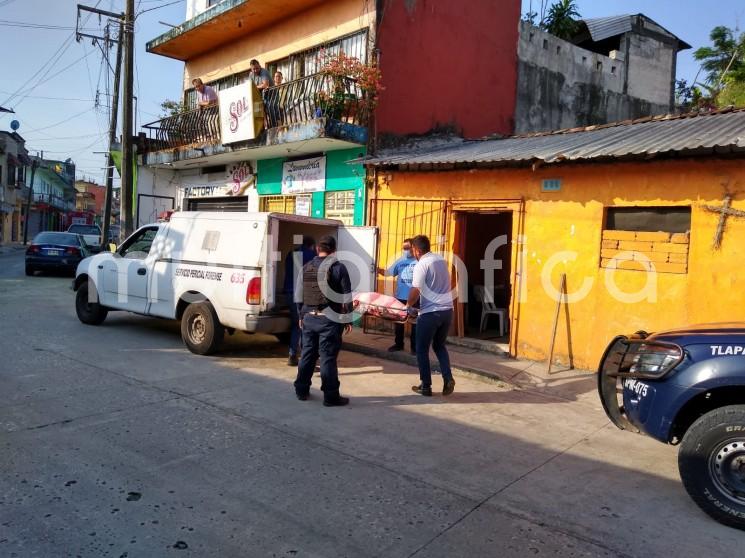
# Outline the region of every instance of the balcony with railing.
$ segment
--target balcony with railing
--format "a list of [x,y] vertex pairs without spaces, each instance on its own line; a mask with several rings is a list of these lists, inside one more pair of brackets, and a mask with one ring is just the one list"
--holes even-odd
[[36,192],[33,195],[33,199],[34,203],[37,207],[42,206],[47,206],[62,211],[72,211],[75,209],[75,205],[74,201],[62,197],[55,194]]
[[[139,152],[148,154],[170,150],[183,151],[175,160],[199,157],[239,149],[269,147],[287,143],[323,138],[356,144],[365,144],[367,140],[367,126],[370,116],[370,104],[366,101],[364,93],[353,79],[334,77],[319,73],[282,84],[268,89],[263,93],[264,129],[256,139],[229,147],[221,146],[219,110],[217,105],[192,110],[171,116],[143,125],[147,137]],[[145,157],[144,164],[162,162],[163,157]]]

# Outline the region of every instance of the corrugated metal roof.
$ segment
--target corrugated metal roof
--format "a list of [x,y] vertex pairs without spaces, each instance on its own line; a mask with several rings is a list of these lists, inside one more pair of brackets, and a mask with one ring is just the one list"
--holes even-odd
[[596,42],[601,41],[607,38],[623,34],[632,30],[632,19],[634,16],[628,14],[623,15],[602,17],[598,18],[585,19],[581,20],[586,24],[592,38]]
[[695,156],[717,153],[745,153],[745,110],[729,110],[713,113],[658,117],[585,128],[506,138],[478,140],[427,148],[413,148],[387,152],[357,161],[374,166],[449,166],[463,164],[528,164],[539,161],[550,163],[573,161],[648,157],[674,153]]
[[[649,26],[657,28],[671,37],[677,39],[679,44],[678,46],[679,50],[691,48],[690,45],[656,22],[643,14],[625,14],[621,15],[586,19],[580,20],[586,25],[591,37],[593,41],[598,42],[608,38],[617,36],[632,31],[636,19],[638,19],[641,26]],[[645,24],[647,22],[652,25]]]

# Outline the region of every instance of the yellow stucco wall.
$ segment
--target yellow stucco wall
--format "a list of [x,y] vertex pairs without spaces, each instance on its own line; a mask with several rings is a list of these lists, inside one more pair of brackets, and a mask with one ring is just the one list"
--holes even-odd
[[[696,323],[744,320],[740,287],[745,284],[745,219],[728,218],[720,251],[712,249],[719,216],[701,209],[701,204],[720,205],[727,189],[734,194],[733,207],[745,210],[742,191],[745,184],[745,164],[741,161],[711,159],[696,161],[568,165],[538,169],[514,169],[417,173],[380,170],[374,197],[394,199],[442,199],[459,200],[524,198],[524,292],[512,330],[512,344],[518,356],[540,360],[547,357],[556,304],[543,287],[541,277],[550,258],[561,251],[576,252],[576,260],[566,253],[550,273],[551,283],[557,289],[561,272],[567,275],[568,293],[578,292],[586,280],[593,281],[588,296],[569,305],[571,337],[575,366],[594,369],[608,341],[617,334],[640,330],[653,331]],[[617,300],[606,285],[606,270],[600,268],[600,246],[606,206],[669,206],[673,205],[692,206],[688,273],[684,274],[658,273],[655,280],[656,302],[646,300],[632,303]],[[649,277],[640,271],[614,270],[615,283],[622,292],[641,292]],[[562,310],[554,357],[561,362],[568,361],[568,347],[564,314]],[[395,244],[380,250],[395,253],[398,240],[384,234],[391,225],[381,213],[376,224],[381,227],[381,240]],[[541,193],[541,179],[562,178],[561,192]],[[448,248],[453,251],[455,238],[454,213],[448,210]],[[519,234],[517,214],[513,220],[513,240]],[[468,278],[471,283],[480,284],[480,279]]]
[[242,39],[217,48],[204,55],[186,62],[184,74],[184,90],[191,88],[191,79],[198,77],[207,82],[248,70],[250,60],[256,58],[264,67],[269,62],[281,59],[291,54],[320,45],[342,36],[367,28],[372,32],[375,15],[373,2],[361,2],[357,0],[334,0],[328,1],[285,20],[276,23],[259,32],[255,32]]

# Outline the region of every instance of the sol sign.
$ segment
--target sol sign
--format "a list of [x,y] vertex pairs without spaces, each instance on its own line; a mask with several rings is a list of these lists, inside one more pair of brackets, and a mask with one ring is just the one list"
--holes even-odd
[[257,133],[256,117],[263,115],[263,103],[252,81],[226,89],[220,90],[218,94],[221,135],[222,144],[227,144],[254,139]]

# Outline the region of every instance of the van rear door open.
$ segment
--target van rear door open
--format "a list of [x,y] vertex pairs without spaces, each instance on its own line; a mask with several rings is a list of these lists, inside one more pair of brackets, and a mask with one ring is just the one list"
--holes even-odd
[[370,292],[375,291],[376,267],[375,262],[376,258],[377,238],[378,229],[374,227],[355,227],[339,226],[337,234],[337,249],[339,253],[339,259],[347,266],[353,291],[358,292]]
[[302,239],[304,235],[312,236],[317,242],[323,235],[333,235],[337,240],[337,247],[339,258],[346,266],[349,272],[353,291],[362,292],[374,290],[375,280],[375,265],[377,242],[377,227],[349,227],[336,220],[320,219],[282,214],[271,214],[270,219],[266,269],[267,281],[266,286],[274,285],[274,298],[267,298],[267,310],[285,310],[289,301],[283,291],[285,272],[285,262],[287,255]]

